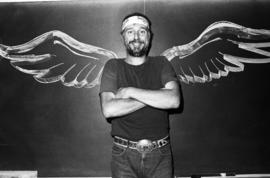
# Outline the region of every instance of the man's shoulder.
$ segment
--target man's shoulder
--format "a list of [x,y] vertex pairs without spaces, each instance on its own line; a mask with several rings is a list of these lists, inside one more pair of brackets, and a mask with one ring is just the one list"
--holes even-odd
[[119,61],[120,60],[122,59],[114,58],[112,58],[110,59],[107,61],[106,61],[104,66],[106,67],[104,68],[112,68],[117,67],[117,65]]
[[107,62],[106,60],[106,64],[108,64],[115,63],[117,59],[116,58],[113,58],[109,59]]
[[166,57],[162,56],[149,56],[150,61],[157,64],[163,64],[164,62],[168,62],[167,61]]
[[109,59],[106,63],[106,65],[116,65],[118,63],[123,61],[125,59],[121,58],[113,58]]
[[149,59],[155,60],[159,60],[164,61],[162,60],[167,60],[165,56],[148,56]]

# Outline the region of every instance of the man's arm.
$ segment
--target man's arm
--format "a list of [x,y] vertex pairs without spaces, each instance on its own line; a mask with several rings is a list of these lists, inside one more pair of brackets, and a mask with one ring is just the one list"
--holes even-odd
[[163,88],[159,90],[148,90],[131,87],[124,88],[120,89],[116,95],[116,97],[121,98],[129,98],[137,100],[145,104],[156,108],[163,109],[169,109],[178,108],[180,104],[180,98],[179,87],[178,83],[174,81],[169,81],[171,82],[166,83],[164,88]]
[[104,92],[100,94],[101,106],[103,114],[106,118],[116,117],[125,115],[133,112],[144,107],[146,105],[134,99],[116,96],[113,92]]
[[131,113],[140,109],[147,105],[157,108],[162,109],[170,109],[179,107],[180,103],[179,87],[178,83],[174,81],[169,81],[165,86],[165,87],[159,90],[148,90],[131,87],[123,88],[119,89],[115,95],[113,92],[104,92],[100,94],[102,111],[106,118],[122,116]]

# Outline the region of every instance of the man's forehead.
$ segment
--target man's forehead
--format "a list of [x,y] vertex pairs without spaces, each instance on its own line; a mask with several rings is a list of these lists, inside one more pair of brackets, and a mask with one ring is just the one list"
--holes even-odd
[[146,27],[142,25],[138,24],[134,24],[132,25],[131,25],[125,28],[124,31],[133,30],[143,30],[148,31],[150,30]]
[[126,30],[127,28],[132,27],[136,25],[138,25],[147,29],[149,29],[149,24],[148,22],[144,17],[140,16],[132,16],[128,18],[123,21],[122,26],[122,31]]

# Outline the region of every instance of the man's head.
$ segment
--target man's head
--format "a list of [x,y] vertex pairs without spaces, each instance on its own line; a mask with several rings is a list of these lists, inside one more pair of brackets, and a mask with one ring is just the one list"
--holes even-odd
[[123,19],[122,24],[121,32],[127,51],[128,54],[135,57],[140,57],[145,56],[147,55],[150,48],[151,39],[152,35],[151,30],[151,23],[149,19],[144,15],[139,13],[134,13],[127,16]]

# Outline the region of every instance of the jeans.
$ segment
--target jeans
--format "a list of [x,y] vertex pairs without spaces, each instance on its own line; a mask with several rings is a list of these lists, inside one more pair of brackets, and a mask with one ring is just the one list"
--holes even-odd
[[113,144],[112,153],[111,168],[112,174],[112,178],[173,178],[173,164],[172,153],[170,143],[160,148],[154,149],[152,152],[143,154],[133,149],[127,148]]

